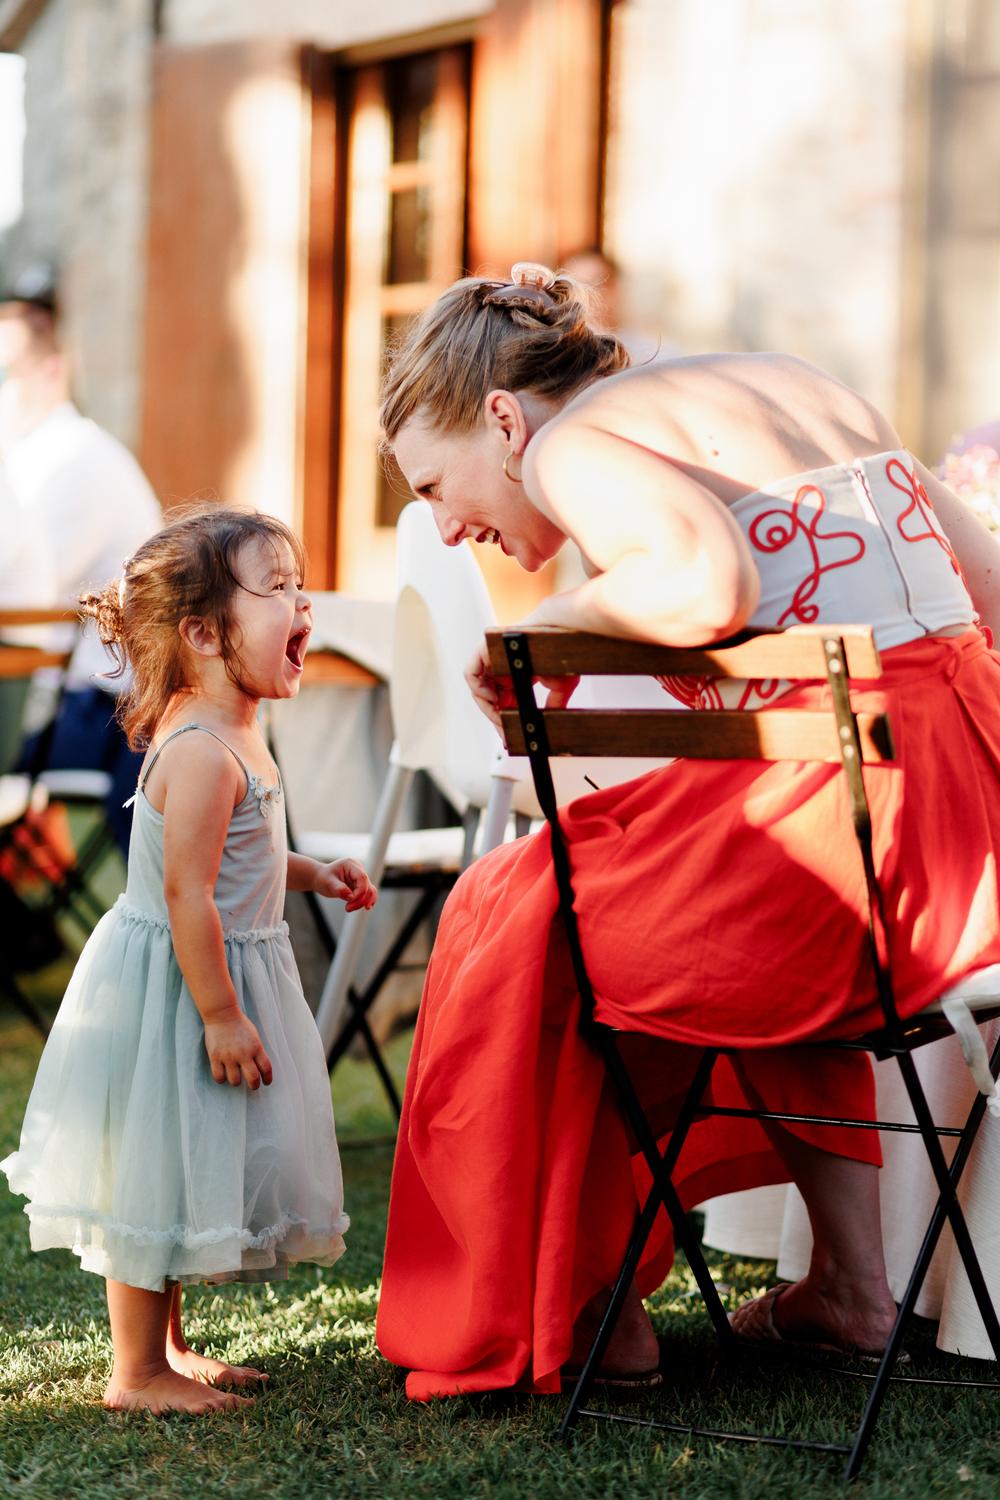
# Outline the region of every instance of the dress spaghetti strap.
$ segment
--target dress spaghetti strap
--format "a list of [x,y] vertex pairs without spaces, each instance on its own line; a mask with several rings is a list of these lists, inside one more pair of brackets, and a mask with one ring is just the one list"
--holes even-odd
[[247,780],[248,791],[252,789],[257,779],[249,771],[242,759],[232,746],[214,731],[195,722],[191,722],[169,733],[156,750],[141,776],[135,793],[123,806],[127,808],[132,805],[139,793],[144,790],[148,777],[165,747],[175,738],[192,730],[198,730],[208,734],[214,738],[228,750],[238,762]]

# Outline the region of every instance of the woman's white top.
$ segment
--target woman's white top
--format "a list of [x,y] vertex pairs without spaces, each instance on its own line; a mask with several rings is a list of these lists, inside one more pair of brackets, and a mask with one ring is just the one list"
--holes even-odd
[[[730,508],[747,540],[761,578],[761,597],[749,626],[781,629],[804,624],[872,624],[877,645],[884,650],[955,626],[972,628],[978,620],[954,550],[937,518],[910,453],[898,449],[788,477],[740,498]],[[776,697],[788,684],[711,678],[696,684],[673,679],[665,682],[671,692],[691,707],[759,708]]]

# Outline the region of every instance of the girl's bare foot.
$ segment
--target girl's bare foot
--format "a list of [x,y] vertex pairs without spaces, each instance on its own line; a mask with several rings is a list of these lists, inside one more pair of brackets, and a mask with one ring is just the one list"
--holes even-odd
[[[601,1361],[601,1371],[608,1376],[627,1376],[645,1374],[657,1370],[660,1356],[658,1344],[647,1313],[634,1284],[628,1293],[613,1334]],[[573,1348],[569,1363],[570,1369],[579,1369],[585,1360],[610,1297],[610,1292],[603,1291],[591,1300],[582,1311],[575,1324]]]
[[269,1378],[267,1374],[253,1367],[235,1366],[202,1354],[188,1347],[181,1350],[168,1345],[166,1357],[171,1370],[192,1380],[214,1386],[235,1386],[240,1387],[266,1382]]
[[202,1414],[218,1411],[234,1411],[241,1407],[253,1404],[253,1399],[219,1391],[200,1381],[188,1378],[165,1365],[147,1376],[120,1376],[114,1370],[103,1397],[103,1405],[110,1410],[147,1410],[156,1415],[177,1412]]

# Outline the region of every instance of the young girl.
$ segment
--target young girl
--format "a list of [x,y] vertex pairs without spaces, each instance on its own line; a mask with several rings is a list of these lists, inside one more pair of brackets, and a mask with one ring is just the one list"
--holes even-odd
[[286,887],[345,900],[349,911],[372,906],[376,894],[361,866],[347,859],[327,866],[287,851],[280,781],[257,724],[258,701],[296,696],[311,622],[300,543],[279,520],[258,514],[203,508],[169,524],[125,563],[121,581],[80,601],[104,640],[134,675],[121,709],[131,744],[149,746],[136,793],[126,892],[96,927],[78,963],[37,1072],[17,1152],[1,1164],[13,1191],[27,1196],[32,1248],[70,1247],[84,1268],[105,1276],[115,1360],[103,1403],[117,1409],[206,1411],[243,1406],[247,1398],[213,1388],[263,1381],[261,1372],[205,1358],[187,1347],[180,1324],[183,1283],[279,1280],[297,1260],[329,1265],[343,1252],[342,1183],[323,1048],[301,989],[282,912]]

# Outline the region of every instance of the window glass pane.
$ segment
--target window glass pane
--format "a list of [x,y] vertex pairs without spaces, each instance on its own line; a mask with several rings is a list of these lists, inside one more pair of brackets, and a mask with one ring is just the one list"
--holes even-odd
[[[375,524],[381,527],[395,527],[400,512],[414,497],[394,458],[390,454],[377,456],[376,507]],[[396,315],[384,319],[382,334],[385,363],[391,359],[392,353],[402,340],[412,321],[411,315]]]
[[393,284],[424,281],[429,278],[429,263],[432,205],[431,190],[427,185],[392,193],[390,201],[390,214],[387,282]]
[[437,70],[436,54],[428,53],[392,62],[387,69],[387,105],[392,122],[393,162],[425,161],[430,157],[434,93]]

